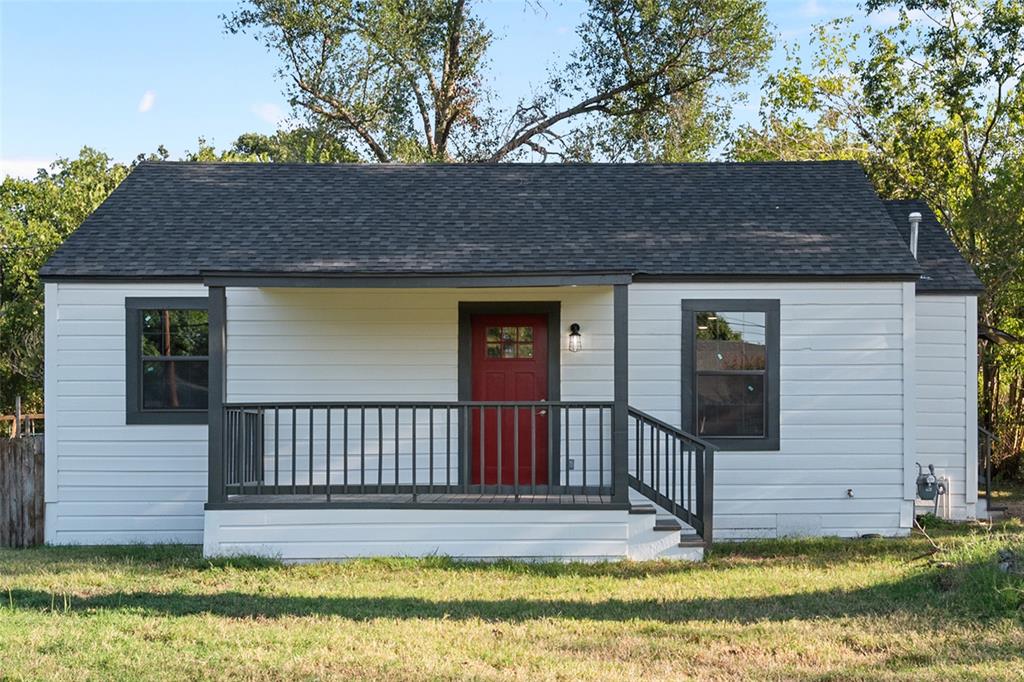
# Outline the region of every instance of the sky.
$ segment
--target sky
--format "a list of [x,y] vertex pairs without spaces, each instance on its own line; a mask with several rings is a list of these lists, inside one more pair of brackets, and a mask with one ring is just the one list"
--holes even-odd
[[[150,1],[146,0],[94,1],[0,0],[0,175],[31,176],[58,157],[73,156],[86,144],[124,162],[164,145],[174,159],[197,147],[200,136],[222,149],[244,132],[272,133],[290,112],[276,73],[279,61],[251,36],[226,34],[221,17],[236,8],[239,3],[214,0]],[[549,68],[561,63],[577,44],[575,29],[586,6],[582,0],[542,0],[543,11],[532,10],[524,0],[482,0],[479,13],[495,35],[488,78],[505,105],[542,83]],[[768,14],[778,42],[767,70],[783,65],[783,45],[806,40],[812,25],[835,17],[860,14],[855,0],[768,0]],[[755,74],[745,88],[751,95],[749,103],[733,113],[735,122],[756,121],[757,98],[764,75]]]

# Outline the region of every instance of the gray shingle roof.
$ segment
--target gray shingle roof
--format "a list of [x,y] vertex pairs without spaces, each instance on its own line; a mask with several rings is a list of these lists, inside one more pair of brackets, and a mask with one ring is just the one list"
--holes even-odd
[[924,292],[982,292],[984,287],[970,266],[963,258],[934,214],[922,200],[891,200],[884,203],[905,242],[909,245],[910,233],[909,214],[916,211],[922,214],[918,242],[918,260],[924,272],[917,284],[917,290]]
[[912,278],[921,272],[859,165],[854,162],[541,165],[361,165],[215,164],[157,162],[141,164],[56,252],[41,270],[44,277],[196,277],[202,272],[346,274],[632,273],[655,276],[798,276]]

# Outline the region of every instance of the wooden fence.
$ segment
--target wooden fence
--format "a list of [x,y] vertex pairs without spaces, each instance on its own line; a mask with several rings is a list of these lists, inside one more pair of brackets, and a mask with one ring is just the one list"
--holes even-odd
[[[0,414],[0,424],[10,424],[9,429],[9,434],[11,438],[40,433],[44,422],[44,414],[40,413],[24,413],[22,410],[22,400],[20,396],[16,396],[15,401],[15,409],[13,415],[4,415]],[[3,430],[0,430],[0,436],[3,436]]]
[[44,543],[44,449],[42,436],[28,436],[14,439],[0,438],[0,547],[28,547]]

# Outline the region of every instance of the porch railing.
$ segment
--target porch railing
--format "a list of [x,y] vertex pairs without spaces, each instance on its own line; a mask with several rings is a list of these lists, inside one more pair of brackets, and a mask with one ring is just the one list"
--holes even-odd
[[629,408],[630,432],[629,482],[630,486],[695,529],[707,545],[712,542],[714,458],[714,445],[643,412]]
[[407,495],[414,501],[429,495],[507,495],[514,499],[528,495],[584,495],[610,498],[614,491],[612,460],[612,402],[455,402],[309,403],[230,403],[224,405],[223,479],[225,500],[241,496],[319,496],[325,503],[356,495]]

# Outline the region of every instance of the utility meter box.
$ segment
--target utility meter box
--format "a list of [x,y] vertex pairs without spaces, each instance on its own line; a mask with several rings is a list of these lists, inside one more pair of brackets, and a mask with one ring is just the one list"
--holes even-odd
[[935,500],[939,490],[938,480],[934,473],[934,465],[928,465],[929,473],[924,473],[920,464],[918,464],[919,473],[917,479],[917,496],[923,500]]

